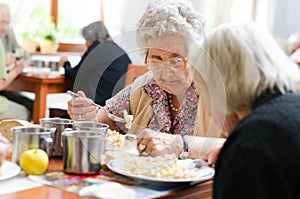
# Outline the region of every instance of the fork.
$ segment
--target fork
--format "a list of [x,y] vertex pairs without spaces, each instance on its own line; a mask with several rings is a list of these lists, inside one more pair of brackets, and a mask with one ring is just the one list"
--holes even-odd
[[[117,122],[127,123],[126,122],[126,120],[117,116],[114,115],[108,112],[108,110],[104,107],[100,105],[93,102],[92,105],[104,110],[109,118]],[[68,89],[67,94],[73,97],[78,97],[82,98],[82,97],[75,93],[69,90]]]

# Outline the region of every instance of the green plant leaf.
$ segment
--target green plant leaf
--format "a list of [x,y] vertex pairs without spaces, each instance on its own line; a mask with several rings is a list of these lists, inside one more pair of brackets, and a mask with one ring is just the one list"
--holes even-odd
[[55,43],[56,40],[54,35],[52,34],[47,34],[49,35],[45,35],[44,38],[44,39],[54,41]]

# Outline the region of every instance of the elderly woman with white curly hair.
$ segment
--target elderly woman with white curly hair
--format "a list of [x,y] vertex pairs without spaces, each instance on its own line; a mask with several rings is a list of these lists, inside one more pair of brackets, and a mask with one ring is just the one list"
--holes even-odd
[[[200,44],[204,36],[204,30],[205,20],[202,14],[196,11],[194,7],[189,1],[177,0],[159,0],[149,4],[145,12],[139,21],[137,27],[137,42],[141,50],[145,49],[145,63],[151,71],[136,79],[133,84],[129,85],[120,92],[106,102],[105,108],[112,114],[123,117],[123,109],[133,115],[133,124],[129,132],[134,133],[138,135],[138,144],[143,147],[138,147],[140,153],[153,156],[162,155],[168,153],[174,153],[182,158],[193,158],[204,157],[211,150],[213,145],[223,143],[224,139],[193,138],[195,117],[197,112],[198,95],[193,84],[187,69],[189,48],[192,43]],[[95,107],[91,105],[92,101],[85,98],[76,98],[69,101],[69,105],[68,112],[73,119],[77,119],[76,116],[80,114],[82,118],[109,124],[110,128],[125,132],[127,130],[109,118],[103,109],[97,111]],[[77,94],[84,96],[81,91]],[[203,146],[207,144],[207,148]]]
[[[226,115],[235,114],[239,117],[237,122],[223,146],[217,161],[214,182],[214,199],[229,198],[241,198],[245,199],[260,198],[299,198],[300,176],[300,163],[299,159],[300,149],[300,95],[295,92],[300,76],[298,68],[281,50],[272,36],[260,27],[251,22],[243,25],[222,25],[211,32],[204,42],[203,51],[194,55],[197,59],[194,63],[195,68],[191,68],[196,87],[201,89],[204,103],[218,112],[226,111]],[[226,94],[225,99],[220,95],[223,88]],[[222,104],[225,100],[226,110],[217,105]],[[223,82],[222,89],[216,82]]]

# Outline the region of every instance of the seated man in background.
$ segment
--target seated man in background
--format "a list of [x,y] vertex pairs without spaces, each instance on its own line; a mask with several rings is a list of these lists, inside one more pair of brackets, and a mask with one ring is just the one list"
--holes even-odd
[[[29,120],[30,116],[30,111],[27,110],[26,107],[20,104],[10,100],[4,96],[3,96],[1,92],[0,93],[0,120],[5,119],[18,119]],[[14,79],[21,73],[24,67],[24,63],[23,60],[20,60],[16,61],[15,65],[8,73],[5,64],[5,52],[1,41],[0,43],[0,91],[4,90],[8,86],[9,86]]]
[[[60,63],[65,69],[65,77],[73,83],[73,91],[83,90],[89,98],[95,99],[96,104],[104,105],[106,100],[113,96],[113,94],[121,90],[124,86],[127,69],[131,61],[126,52],[122,49],[112,40],[106,27],[101,21],[97,21],[90,24],[82,29],[82,35],[86,42],[87,51],[85,52],[77,66],[72,67],[69,61],[67,61],[67,57],[61,57]],[[94,72],[101,73],[97,78],[93,78]],[[83,74],[87,74],[86,76],[78,75],[79,71]],[[90,92],[93,88],[95,87],[94,92]]]
[[[11,18],[9,10],[6,4],[0,3],[0,35],[5,51],[5,64],[9,69],[14,66],[17,58],[16,54],[19,48],[20,49],[21,49],[19,45],[16,40],[15,36],[12,29],[9,28],[9,26]],[[0,89],[1,90],[0,95],[4,96],[8,99],[17,103],[20,104],[24,105],[28,110],[28,111],[32,112],[33,108],[33,101],[30,99],[21,94],[22,93],[16,92],[6,91],[2,89]],[[20,56],[24,56],[26,55],[22,55]]]
[[7,66],[9,66],[14,63],[16,59],[16,55],[15,54],[18,48],[20,48],[20,47],[16,40],[13,30],[9,28],[11,17],[9,10],[6,4],[0,3],[0,19],[1,17],[0,26],[0,33],[1,39],[5,49],[6,63]]

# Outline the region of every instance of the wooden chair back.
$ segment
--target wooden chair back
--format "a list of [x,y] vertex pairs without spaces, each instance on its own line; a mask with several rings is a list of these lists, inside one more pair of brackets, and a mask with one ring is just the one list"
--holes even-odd
[[129,63],[127,72],[126,76],[125,85],[126,86],[130,84],[139,76],[149,71],[149,69],[144,65],[140,65],[130,64]]

